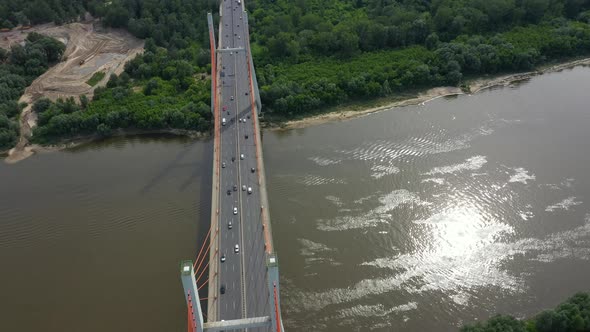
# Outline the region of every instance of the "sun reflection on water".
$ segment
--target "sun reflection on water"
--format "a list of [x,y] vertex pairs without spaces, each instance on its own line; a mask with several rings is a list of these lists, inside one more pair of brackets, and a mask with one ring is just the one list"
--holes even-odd
[[433,259],[457,258],[470,255],[493,242],[499,238],[501,234],[513,233],[513,227],[494,219],[490,214],[485,211],[485,207],[479,206],[471,202],[464,201],[447,207],[441,211],[424,220],[418,220],[413,222],[417,224],[425,225],[429,232],[427,241],[422,240],[427,248],[427,254]]

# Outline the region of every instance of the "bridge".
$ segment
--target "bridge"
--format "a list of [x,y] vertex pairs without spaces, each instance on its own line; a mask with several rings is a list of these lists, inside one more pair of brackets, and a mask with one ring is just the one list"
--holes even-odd
[[[182,261],[180,272],[187,306],[187,317],[189,331],[225,331],[236,330],[280,332],[284,330],[280,310],[280,296],[278,258],[274,251],[268,206],[259,122],[261,106],[257,82],[250,50],[247,14],[243,0],[222,0],[219,9],[220,15],[218,45],[215,38],[212,14],[208,14],[212,76],[211,90],[212,96],[211,106],[214,117],[214,147],[212,193],[211,226],[195,261]],[[208,295],[204,296],[198,292],[208,284]],[[205,300],[207,305],[206,315],[201,309]]]

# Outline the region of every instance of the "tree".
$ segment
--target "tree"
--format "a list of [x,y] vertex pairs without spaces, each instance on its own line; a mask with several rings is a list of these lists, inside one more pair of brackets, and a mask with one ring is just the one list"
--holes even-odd
[[31,23],[36,24],[53,21],[56,16],[55,12],[49,6],[48,2],[41,0],[32,1],[25,11],[27,18],[31,20]]
[[52,104],[52,102],[47,98],[42,98],[38,100],[33,104],[32,109],[35,112],[39,114],[45,112]]
[[107,88],[113,88],[117,86],[118,84],[118,78],[116,74],[111,74],[108,81],[106,85]]
[[476,325],[466,326],[461,328],[461,332],[527,332],[525,322],[518,320],[511,316],[496,315],[485,323],[477,323]]
[[432,50],[436,49],[438,46],[439,42],[439,38],[437,34],[436,33],[432,33],[426,38],[425,43],[427,49]]
[[3,28],[12,29],[14,26],[10,20],[6,19],[2,21],[0,21],[0,28]]
[[109,6],[108,7],[106,14],[104,18],[103,23],[107,26],[118,28],[126,27],[129,19],[129,14],[127,10],[122,6],[117,3]]
[[11,118],[16,117],[20,112],[22,108],[16,101],[17,100],[6,100],[8,101],[1,102],[0,105],[0,115],[4,114],[6,117]]
[[545,14],[549,6],[549,0],[524,0],[523,4],[525,12],[525,18],[530,22],[534,23],[538,23]]
[[150,95],[154,93],[154,90],[158,88],[159,86],[158,80],[154,79],[151,79],[146,85],[143,92],[144,92],[145,95]]
[[97,134],[104,137],[110,135],[112,131],[111,127],[108,125],[104,123],[100,123],[96,128],[96,132],[99,133]]
[[82,109],[87,109],[89,101],[88,97],[84,94],[81,94],[79,98],[80,104]]
[[10,53],[10,57],[9,58],[11,63],[16,65],[20,65],[20,66],[24,65],[27,59],[27,54],[24,47],[23,47],[19,44],[13,44],[11,47]]

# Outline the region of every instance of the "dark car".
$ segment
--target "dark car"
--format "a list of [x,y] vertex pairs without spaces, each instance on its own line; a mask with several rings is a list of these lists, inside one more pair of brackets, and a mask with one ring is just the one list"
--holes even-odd
[[227,191],[227,195],[231,195],[231,190],[228,189]]
[[233,187],[233,191],[237,191],[237,185],[234,185]]
[[247,115],[247,118],[250,119],[250,115]]
[[235,157],[232,157],[232,162],[236,161],[235,160]]
[[254,173],[255,172],[255,168],[251,168],[251,173]]
[[245,135],[245,139],[248,139],[248,135]]
[[220,289],[220,293],[223,294],[225,294],[226,289],[225,285],[221,285]]
[[245,95],[248,95],[250,93],[246,92],[245,91]]

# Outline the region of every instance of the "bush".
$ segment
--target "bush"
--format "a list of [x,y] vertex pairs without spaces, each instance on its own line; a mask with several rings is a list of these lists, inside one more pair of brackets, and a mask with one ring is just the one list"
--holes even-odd
[[107,136],[111,134],[111,128],[107,124],[101,123],[96,128],[96,132],[101,136]]

